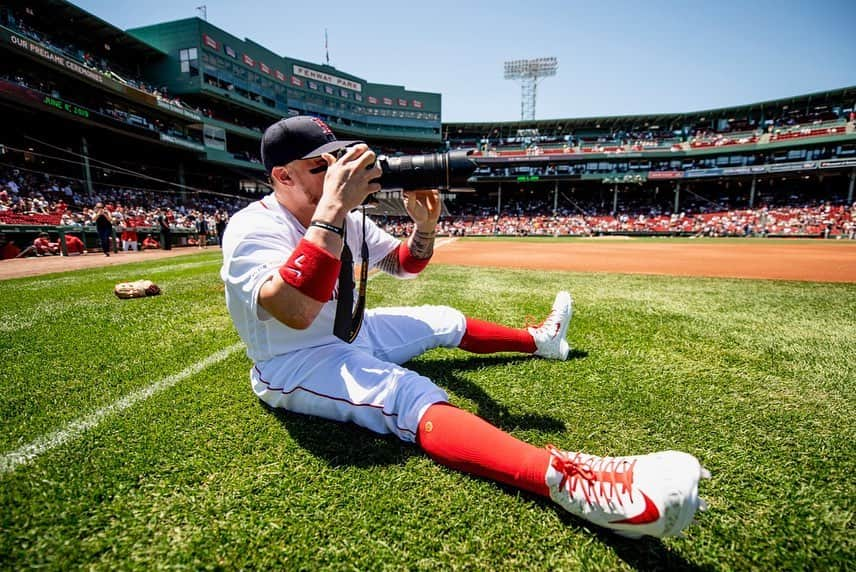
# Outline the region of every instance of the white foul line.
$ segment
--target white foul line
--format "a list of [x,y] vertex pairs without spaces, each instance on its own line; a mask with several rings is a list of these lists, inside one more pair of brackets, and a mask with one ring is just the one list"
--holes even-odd
[[124,397],[115,402],[71,423],[64,429],[39,438],[27,445],[0,457],[0,474],[5,474],[14,470],[19,466],[52,449],[62,445],[78,437],[95,426],[104,418],[110,415],[124,410],[162,390],[166,389],[214,364],[224,360],[232,354],[243,347],[243,343],[237,343],[213,354],[179,372]]
[[[13,471],[19,466],[52,449],[71,441],[98,424],[103,418],[126,409],[158,392],[173,386],[180,381],[201,371],[208,367],[225,359],[244,346],[240,342],[221,350],[188,367],[182,371],[135,392],[85,417],[73,421],[64,429],[39,438],[27,445],[0,457],[0,475]],[[441,247],[457,239],[451,238],[437,242],[437,247]],[[378,274],[374,274],[369,279],[373,278]]]

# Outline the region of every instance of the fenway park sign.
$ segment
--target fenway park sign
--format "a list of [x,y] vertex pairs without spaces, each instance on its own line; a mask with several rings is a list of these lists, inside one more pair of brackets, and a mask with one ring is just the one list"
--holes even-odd
[[325,83],[352,90],[358,92],[362,92],[362,84],[351,80],[312,69],[297,65],[293,65],[293,72],[294,76],[298,76],[312,80],[317,80]]

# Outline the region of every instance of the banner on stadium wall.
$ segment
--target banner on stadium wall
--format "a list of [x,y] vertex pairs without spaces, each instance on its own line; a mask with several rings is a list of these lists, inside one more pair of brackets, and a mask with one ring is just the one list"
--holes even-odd
[[286,81],[286,77],[284,73],[279,70],[275,70],[274,74],[277,79],[281,81]]
[[201,121],[202,118],[200,114],[194,111],[188,110],[176,105],[170,103],[161,99],[156,99],[156,103],[157,107],[161,108],[197,121]]
[[417,109],[421,109],[423,107],[423,103],[421,101],[417,100],[413,100],[412,105],[413,103],[413,107]]
[[351,80],[312,69],[297,65],[293,65],[293,75],[302,77],[307,79],[316,80],[342,88],[346,88],[358,92],[362,92],[362,84]]
[[249,56],[245,54],[242,55],[242,60],[244,64],[248,65],[250,67],[255,67],[255,63],[254,59]]
[[408,106],[408,102],[407,100],[402,98],[398,98],[398,105],[403,107],[407,107]]
[[291,84],[298,87],[302,87],[303,83],[301,79],[293,76],[290,79]]
[[856,159],[838,159],[836,160],[831,160],[821,161],[819,165],[821,169],[831,168],[852,167],[856,167]]
[[160,140],[164,142],[180,146],[198,151],[204,151],[205,149],[203,145],[190,141],[178,138],[162,133],[160,133]]
[[723,175],[744,175],[752,173],[750,167],[746,166],[742,166],[740,167],[735,167],[723,168]]
[[383,99],[383,104],[386,105],[390,105],[390,107],[393,103],[393,101],[391,98],[385,97]]
[[237,59],[237,54],[236,50],[228,45],[224,45],[225,54],[234,59]]
[[206,34],[202,34],[203,44],[208,47],[214,50],[219,50],[220,44],[217,40]]
[[224,151],[226,150],[226,129],[206,124],[203,127],[203,142],[206,147]]
[[378,99],[377,98],[372,96],[368,96],[367,101],[368,99],[368,103],[372,104],[376,104],[378,103]]
[[266,74],[271,75],[271,68],[264,63],[263,62],[259,62],[259,66],[262,72]]
[[768,168],[768,172],[772,173],[781,172],[786,172],[817,169],[817,163],[813,161],[809,162],[788,163],[775,165],[770,165]]
[[713,169],[697,169],[689,170],[685,171],[685,177],[690,178],[708,177],[723,176],[723,168],[715,168]]
[[[110,84],[102,73],[90,69],[80,64],[53,52],[38,43],[4,31],[4,35],[8,34],[9,43],[20,49],[40,57],[55,64],[63,67],[100,84]],[[111,82],[117,84],[110,86],[122,92],[121,88],[117,88],[119,82]]]
[[685,173],[681,171],[653,171],[648,173],[648,180],[663,180],[683,178]]

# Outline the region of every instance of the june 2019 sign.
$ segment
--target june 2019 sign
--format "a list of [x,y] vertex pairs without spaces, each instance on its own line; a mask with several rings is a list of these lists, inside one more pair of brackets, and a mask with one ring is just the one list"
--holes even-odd
[[89,111],[83,108],[50,96],[45,96],[43,100],[44,104],[57,109],[64,111],[68,113],[88,119],[90,115]]

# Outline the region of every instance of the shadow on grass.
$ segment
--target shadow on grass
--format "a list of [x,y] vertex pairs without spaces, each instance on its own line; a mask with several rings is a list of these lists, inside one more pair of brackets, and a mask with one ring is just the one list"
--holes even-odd
[[402,464],[413,455],[422,455],[421,451],[413,445],[408,444],[391,435],[380,435],[351,423],[344,423],[301,414],[271,407],[259,400],[259,406],[277,418],[292,438],[302,447],[327,463],[332,467],[366,467]]
[[[477,407],[476,414],[501,429],[508,431],[519,429],[531,429],[553,433],[567,429],[565,423],[555,418],[535,413],[512,414],[508,407],[496,401],[479,385],[459,376],[457,372],[524,363],[533,359],[527,356],[490,356],[468,355],[464,357],[450,360],[413,362],[406,364],[410,369],[431,379],[439,386],[476,403]],[[587,356],[586,352],[574,350],[569,355],[569,359],[580,359]]]
[[712,572],[718,568],[708,565],[700,565],[692,563],[658,539],[647,537],[637,540],[625,539],[604,531],[598,531],[596,535],[603,543],[611,548],[619,558],[632,568],[641,572],[671,571]]
[[667,571],[711,572],[717,568],[709,565],[699,565],[689,561],[658,539],[646,536],[640,539],[630,539],[619,536],[605,529],[598,527],[572,515],[560,507],[547,500],[533,495],[529,495],[534,499],[555,511],[562,522],[566,525],[583,530],[595,537],[606,546],[610,547],[617,557],[635,570],[642,572]]
[[[408,445],[389,435],[379,435],[350,423],[343,423],[291,412],[271,407],[259,400],[260,407],[276,417],[298,444],[333,466],[352,466],[363,467],[403,463],[412,455],[421,453],[414,447]],[[532,429],[550,432],[559,432],[566,428],[564,423],[554,418],[534,413],[512,414],[506,406],[498,403],[479,386],[458,376],[456,372],[525,362],[533,358],[528,357],[492,356],[469,355],[463,358],[450,360],[409,362],[403,366],[431,379],[440,386],[446,388],[475,402],[478,408],[476,414],[503,430]],[[569,356],[573,359],[586,356],[585,352],[575,351]]]

